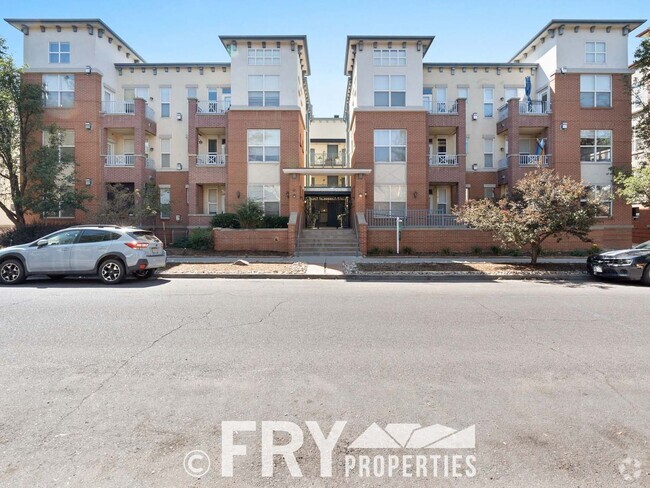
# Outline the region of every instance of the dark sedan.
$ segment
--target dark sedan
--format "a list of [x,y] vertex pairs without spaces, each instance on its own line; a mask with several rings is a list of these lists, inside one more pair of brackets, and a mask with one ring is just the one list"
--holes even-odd
[[645,285],[650,285],[650,240],[630,249],[607,252],[592,256],[587,259],[587,268],[589,273],[595,277],[624,279],[634,281],[642,281]]

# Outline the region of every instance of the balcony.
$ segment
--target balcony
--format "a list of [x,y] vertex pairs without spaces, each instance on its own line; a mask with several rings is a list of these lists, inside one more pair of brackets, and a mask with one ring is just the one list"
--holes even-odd
[[340,151],[337,153],[330,153],[324,152],[311,154],[309,167],[315,168],[326,167],[347,167],[346,156],[345,151]]
[[396,228],[396,218],[401,218],[400,228],[431,227],[456,227],[460,228],[465,227],[464,224],[460,223],[455,215],[447,214],[439,214],[426,209],[405,210],[407,212],[398,212],[392,213],[371,209],[366,210],[366,220],[369,227],[383,227]]
[[198,101],[196,107],[196,113],[205,115],[214,114],[222,114],[226,112],[230,109],[231,104],[229,100],[223,101]]
[[135,167],[135,156],[132,154],[125,154],[123,155],[109,155],[105,156],[105,167]]
[[439,153],[437,154],[429,154],[428,160],[430,166],[458,166],[458,157],[454,154]]
[[424,100],[423,104],[427,112],[431,114],[439,114],[458,115],[458,104],[456,100],[452,101],[438,101]]
[[102,101],[102,108],[101,112],[105,114],[135,114],[135,101]]
[[[530,101],[522,100],[517,101],[519,107],[518,111],[520,115],[546,115],[551,113],[551,106],[550,102],[546,102],[533,100]],[[506,104],[498,108],[498,123],[508,118],[509,114],[509,106]]]
[[544,167],[549,165],[550,159],[550,155],[530,155],[520,154],[518,157],[519,161],[519,165],[523,167]]
[[203,167],[221,167],[225,166],[227,159],[227,155],[222,153],[208,153],[206,154],[201,154],[197,155],[196,160],[196,165]]

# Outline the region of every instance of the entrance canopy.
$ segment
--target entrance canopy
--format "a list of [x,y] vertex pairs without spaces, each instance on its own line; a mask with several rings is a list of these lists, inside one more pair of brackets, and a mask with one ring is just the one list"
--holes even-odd
[[286,174],[307,175],[359,175],[370,174],[372,170],[371,169],[337,168],[290,168],[281,170]]

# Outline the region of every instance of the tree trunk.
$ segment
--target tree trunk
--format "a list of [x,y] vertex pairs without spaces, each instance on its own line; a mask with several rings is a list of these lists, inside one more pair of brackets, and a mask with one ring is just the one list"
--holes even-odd
[[535,243],[531,245],[531,262],[532,266],[537,264],[538,257],[541,251],[541,246],[537,243]]

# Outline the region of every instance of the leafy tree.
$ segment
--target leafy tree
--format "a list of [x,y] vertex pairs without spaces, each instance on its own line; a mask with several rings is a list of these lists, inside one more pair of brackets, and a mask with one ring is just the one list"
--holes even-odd
[[[16,67],[11,56],[6,54],[6,45],[4,39],[0,38],[0,178],[8,189],[9,198],[13,204],[13,211],[5,201],[0,201],[0,208],[16,226],[24,226],[29,215],[49,215],[57,213],[62,208],[84,210],[84,202],[92,197],[84,190],[78,192],[75,188],[75,162],[61,156],[59,148],[62,135],[55,127],[47,127],[43,126],[44,90],[40,85],[25,83],[22,69]],[[50,131],[49,145],[42,146],[39,140],[42,131]]]
[[260,226],[263,220],[264,212],[262,205],[258,201],[247,199],[236,208],[236,214],[242,229],[253,229]]
[[107,185],[106,197],[100,203],[99,208],[94,218],[99,223],[121,225],[134,225],[139,226],[151,223],[160,212],[162,206],[160,202],[160,190],[155,184],[147,183],[142,189],[135,189],[119,184],[113,184]]
[[[647,90],[650,85],[650,36],[643,39],[639,46],[635,52],[634,63],[634,67],[637,71],[639,75],[637,82],[637,90]],[[638,115],[637,123],[635,129],[637,135],[642,141],[646,149],[650,148],[650,105],[646,102],[633,90],[633,96],[636,102],[641,104],[641,109]]]
[[554,237],[559,242],[564,235],[572,235],[585,242],[589,242],[588,233],[602,207],[597,197],[591,195],[583,185],[567,176],[559,176],[551,169],[541,169],[530,172],[516,184],[512,196],[495,202],[489,199],[473,200],[455,211],[461,221],[479,230],[492,232],[495,239],[500,241],[505,245],[513,245],[519,248],[530,247],[531,257],[531,264],[536,264],[542,249],[542,244],[548,237]]
[[613,180],[617,186],[617,194],[623,198],[629,204],[638,204],[646,207],[650,207],[650,167],[647,163],[631,170],[631,172],[615,171]]

